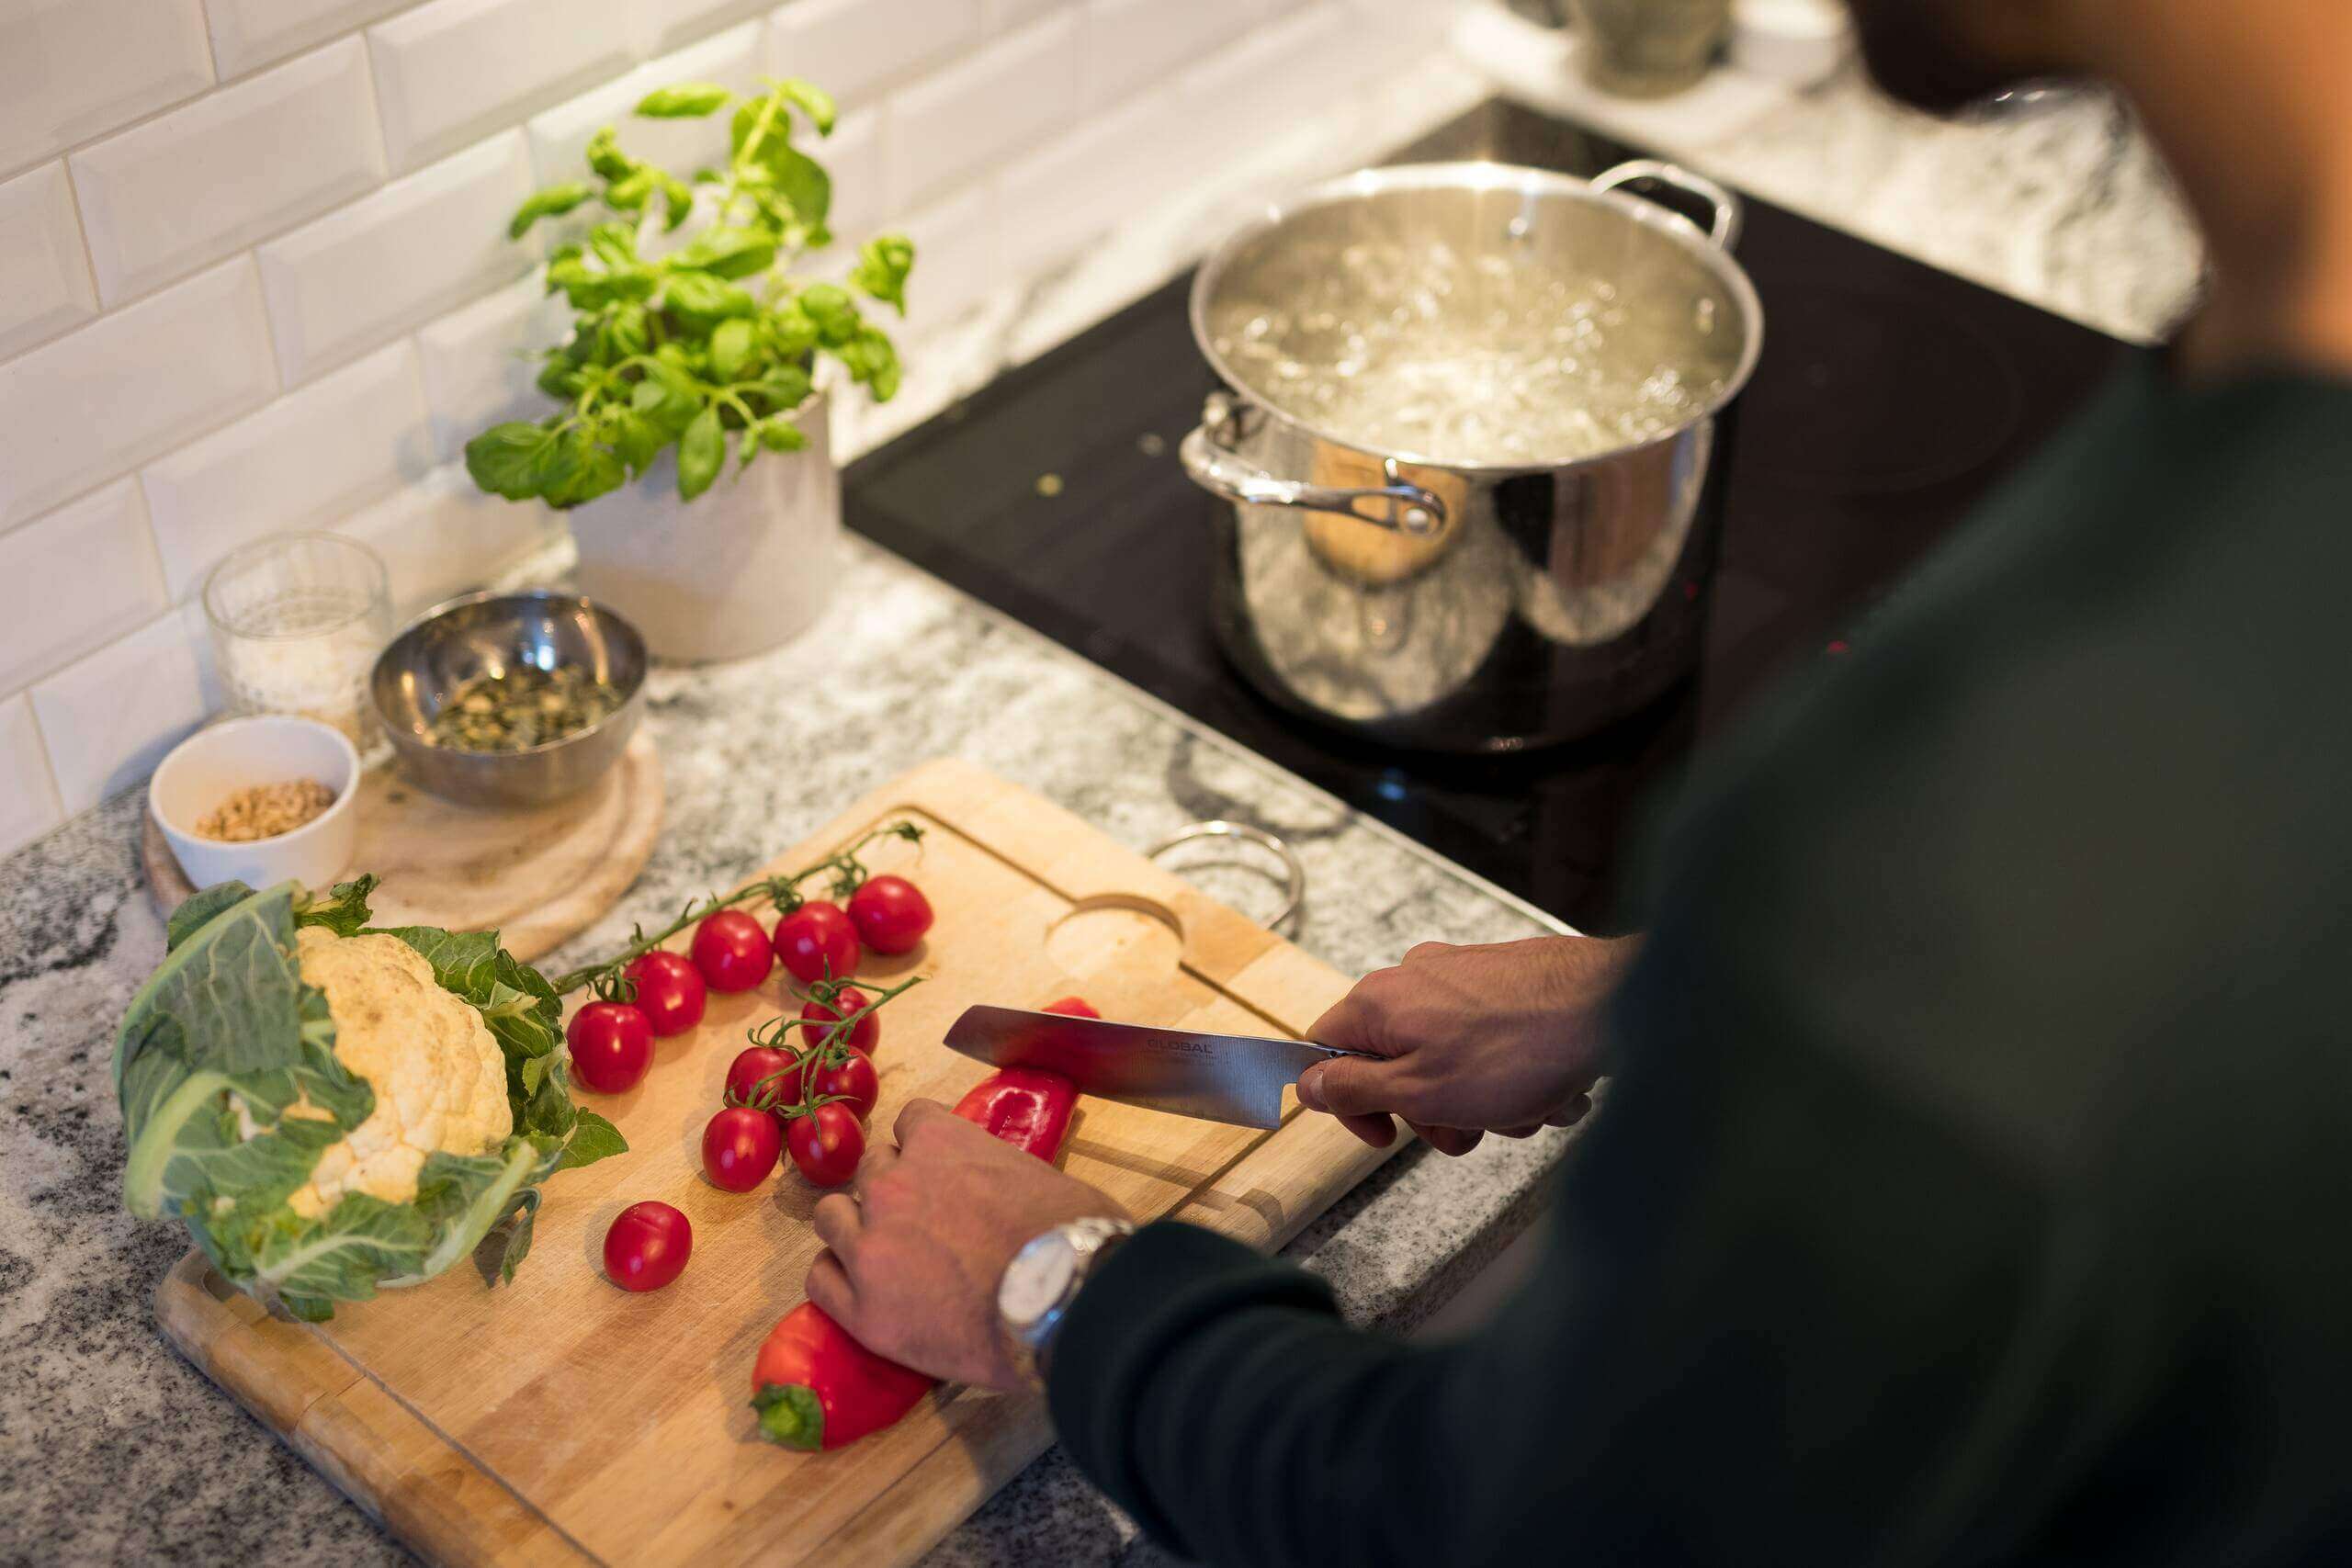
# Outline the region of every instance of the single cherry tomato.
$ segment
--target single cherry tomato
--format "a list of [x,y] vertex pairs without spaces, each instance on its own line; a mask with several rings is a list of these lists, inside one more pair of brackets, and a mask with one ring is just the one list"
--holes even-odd
[[771,1111],[797,1103],[801,1097],[797,1058],[790,1053],[772,1046],[752,1045],[741,1052],[729,1066],[723,1093],[728,1103]]
[[1059,999],[1039,1010],[1044,1012],[1080,1018],[1100,1020],[1102,1015],[1083,998],[1073,996]]
[[727,1107],[715,1113],[706,1129],[701,1145],[706,1170],[714,1184],[729,1191],[744,1192],[757,1187],[778,1164],[780,1136],[775,1117],[766,1111],[741,1107]]
[[603,1252],[605,1272],[615,1283],[631,1292],[649,1292],[666,1286],[679,1277],[688,1260],[692,1245],[692,1231],[686,1216],[669,1204],[649,1201],[632,1204],[613,1220],[605,1239]]
[[786,1132],[786,1145],[797,1167],[811,1184],[824,1188],[839,1187],[852,1179],[865,1150],[865,1133],[856,1117],[843,1102],[830,1102],[791,1121]]
[[571,1076],[582,1088],[597,1093],[618,1094],[633,1088],[643,1078],[652,1056],[652,1030],[646,1013],[636,1005],[595,1000],[579,1009],[566,1027],[566,1039],[571,1055]]
[[869,878],[849,899],[847,913],[865,944],[881,954],[901,954],[915,947],[933,923],[933,912],[922,893],[903,877],[884,874]]
[[689,959],[676,953],[658,949],[642,955],[627,966],[623,974],[637,984],[636,1006],[645,1012],[655,1036],[667,1038],[692,1030],[703,1018],[707,1002],[706,987],[702,975]]
[[[803,1008],[801,1017],[813,1024],[803,1034],[811,1045],[822,1041],[827,1033],[827,1027],[870,1006],[868,998],[854,987],[841,987],[829,1001],[811,998]],[[870,1054],[878,1043],[879,1011],[866,1013],[836,1037],[838,1042]]]
[[711,991],[731,994],[752,989],[766,977],[775,964],[775,952],[767,932],[756,918],[740,909],[727,908],[714,912],[698,924],[690,947],[692,961]]
[[840,1096],[839,1103],[847,1106],[861,1123],[871,1115],[878,1100],[878,1079],[870,1057],[855,1048],[842,1047],[836,1059],[820,1065],[811,1077],[809,1088],[816,1096]]
[[839,906],[822,900],[807,903],[779,920],[773,943],[777,956],[795,977],[805,984],[846,977],[853,974],[858,958],[858,931]]

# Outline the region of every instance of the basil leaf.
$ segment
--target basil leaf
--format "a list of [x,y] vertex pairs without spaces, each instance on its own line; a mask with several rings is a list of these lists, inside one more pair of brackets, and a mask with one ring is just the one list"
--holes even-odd
[[513,501],[531,499],[542,492],[545,468],[559,444],[553,432],[534,423],[512,422],[494,426],[468,443],[464,452],[468,472],[480,489]]
[[775,262],[777,247],[775,236],[750,229],[730,227],[711,229],[669,257],[669,265],[674,268],[705,271],[723,278],[736,279],[763,272]]
[[902,318],[906,311],[905,285],[914,261],[914,246],[904,235],[883,235],[865,243],[851,274],[851,283],[868,296],[895,307]]
[[597,224],[590,232],[588,238],[588,249],[610,269],[616,271],[636,264],[639,258],[634,225],[614,221]]
[[614,129],[608,126],[600,129],[594,133],[584,151],[586,160],[593,172],[608,181],[623,179],[635,173],[641,165],[619,151]]
[[808,436],[794,423],[781,420],[768,420],[759,425],[760,445],[767,450],[777,452],[788,452],[805,449],[808,444]]
[[755,351],[753,327],[748,320],[734,318],[722,322],[712,334],[709,352],[711,373],[718,381],[730,383],[741,379]]
[[664,288],[667,308],[692,324],[713,325],[727,318],[753,316],[758,307],[752,295],[741,287],[698,271],[672,274]]
[[559,216],[571,212],[591,197],[594,193],[592,187],[582,182],[567,182],[545,188],[529,197],[516,210],[508,226],[509,239],[519,240],[541,217]]
[[764,157],[776,193],[787,203],[794,217],[811,228],[820,229],[829,214],[831,198],[831,176],[812,158],[779,142],[766,151]]
[[717,409],[706,407],[689,424],[681,439],[678,460],[679,492],[683,500],[693,501],[710,488],[722,468],[725,457],[724,435]]
[[802,290],[797,299],[801,310],[815,327],[818,342],[829,347],[840,348],[854,339],[861,322],[855,304],[846,291],[835,285],[820,283]]
[[684,84],[654,90],[639,102],[633,112],[639,117],[660,118],[705,118],[726,105],[733,96],[728,87],[713,84]]
[[691,213],[694,200],[694,191],[684,183],[665,173],[661,176],[661,186],[665,205],[665,231],[673,231],[681,226]]
[[835,101],[830,94],[804,80],[794,78],[777,83],[775,89],[777,96],[800,107],[821,135],[830,135],[835,124],[837,110]]

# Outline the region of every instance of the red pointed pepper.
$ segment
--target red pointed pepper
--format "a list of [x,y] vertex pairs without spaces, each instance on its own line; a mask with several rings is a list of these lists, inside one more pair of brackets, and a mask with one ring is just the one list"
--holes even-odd
[[[934,1380],[868,1350],[813,1303],[805,1302],[785,1315],[761,1348],[752,1372],[753,1403],[763,1433],[773,1441],[801,1450],[835,1449],[897,1422],[936,1385]],[[1071,1121],[1077,1092],[1071,1079],[1045,1069],[1016,1067],[1000,1071],[976,1086],[955,1109],[996,1136],[1051,1162],[1056,1161]],[[1047,1010],[1069,1011],[1085,1004],[1073,997]]]

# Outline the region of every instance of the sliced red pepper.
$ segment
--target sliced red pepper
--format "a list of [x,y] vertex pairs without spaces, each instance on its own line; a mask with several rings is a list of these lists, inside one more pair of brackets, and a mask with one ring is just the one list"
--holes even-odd
[[[752,1375],[753,1403],[763,1436],[785,1446],[808,1450],[835,1449],[899,1421],[936,1385],[934,1380],[869,1350],[813,1303],[804,1302],[780,1319],[757,1355]],[[962,1099],[955,1111],[1001,1139],[1052,1163],[1057,1159],[1072,1118],[1078,1090],[1069,1077],[1043,1069],[1012,1067],[989,1076]]]
[[806,1450],[838,1448],[899,1420],[936,1385],[935,1381],[867,1349],[815,1304],[805,1302],[780,1319],[759,1351],[752,1372],[753,1403],[763,1436],[785,1446]]
[[1040,1011],[1086,1019],[1099,1020],[1103,1016],[1088,1002],[1080,998],[1071,995],[1043,1007]]

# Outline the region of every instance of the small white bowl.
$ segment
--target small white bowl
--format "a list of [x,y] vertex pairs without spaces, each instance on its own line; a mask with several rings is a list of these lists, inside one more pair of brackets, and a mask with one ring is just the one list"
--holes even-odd
[[[356,848],[357,815],[352,805],[360,776],[359,760],[350,740],[334,726],[297,716],[259,716],[223,722],[199,731],[173,750],[156,769],[150,784],[149,809],[189,881],[197,889],[234,878],[260,889],[291,878],[317,889],[329,886],[350,865]],[[196,824],[241,789],[311,778],[334,792],[334,801],[320,817],[288,833],[248,842],[230,842],[197,836]]]

